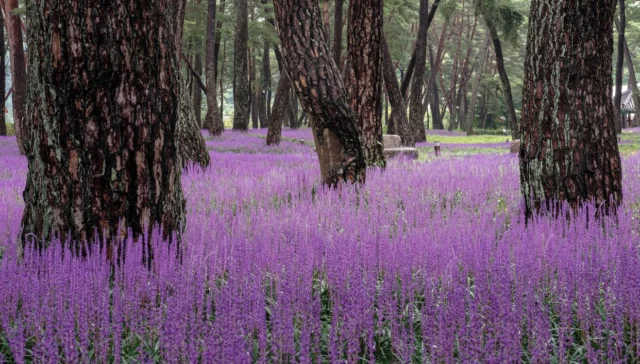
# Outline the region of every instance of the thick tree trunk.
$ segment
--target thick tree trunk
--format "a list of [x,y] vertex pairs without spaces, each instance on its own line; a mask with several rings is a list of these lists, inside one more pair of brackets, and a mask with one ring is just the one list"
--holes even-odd
[[288,73],[300,100],[313,128],[313,133],[320,164],[321,174],[325,183],[334,187],[341,181],[364,181],[366,166],[363,155],[356,117],[349,106],[345,88],[340,76],[340,72],[329,51],[321,21],[320,10],[316,0],[275,0],[274,5],[278,31],[282,46],[282,51]]
[[281,73],[275,97],[273,109],[271,115],[271,119],[269,122],[268,131],[266,141],[267,145],[279,145],[281,139],[282,129],[287,112],[288,104],[288,98],[291,88],[291,83],[287,74],[285,72]]
[[247,0],[235,0],[236,12],[236,20],[234,50],[234,109],[233,130],[246,131],[249,125],[251,108],[251,93],[249,75],[248,52],[248,17]]
[[[224,130],[224,126],[218,106],[216,80],[217,72],[216,45],[216,0],[208,0],[207,32],[206,35],[206,74],[207,96],[207,112],[204,123],[205,127],[209,130],[210,134],[216,136],[221,134]],[[219,47],[219,39],[217,45]]]
[[489,51],[490,39],[487,39],[481,51],[475,79],[473,82],[471,89],[471,98],[469,104],[469,108],[466,115],[466,129],[467,135],[473,135],[473,126],[476,116],[476,111],[477,97],[478,91],[488,56]]
[[406,107],[395,72],[387,42],[383,35],[382,52],[384,81],[387,93],[392,109],[390,120],[394,122],[395,126],[395,130],[401,138],[402,144],[406,146],[413,146],[414,144],[410,126],[407,119],[406,111]]
[[412,77],[411,88],[411,94],[409,100],[409,122],[412,128],[413,140],[416,142],[426,142],[426,135],[424,121],[423,91],[424,85],[424,76],[426,68],[427,53],[428,11],[428,0],[421,0],[420,3],[418,32],[415,50],[416,58],[414,71],[416,76]]
[[623,125],[622,115],[621,111],[622,89],[624,66],[624,53],[625,31],[626,27],[625,4],[624,0],[619,0],[619,9],[620,17],[618,33],[618,40],[615,82],[614,111],[616,119],[616,129],[618,133],[621,133]]
[[23,156],[30,149],[29,145],[32,138],[31,131],[32,127],[26,124],[27,81],[26,60],[23,46],[22,23],[19,15],[12,12],[19,7],[18,0],[4,0],[5,8],[6,22],[8,33],[8,44],[10,57],[11,73],[13,85],[12,103],[14,127],[16,137],[20,152]]
[[362,139],[362,144],[365,160],[368,166],[386,167],[386,160],[384,154],[382,140],[382,96],[381,92],[382,74],[381,46],[382,42],[382,21],[383,4],[382,0],[351,0],[349,10],[348,51],[351,64],[351,80],[349,87],[351,107],[357,115]]
[[[95,229],[105,237],[125,236],[127,226],[137,235],[147,232],[155,224],[162,224],[165,235],[180,230],[185,222],[185,203],[181,187],[181,169],[177,142],[179,111],[180,78],[177,35],[181,35],[182,22],[176,22],[175,12],[185,4],[171,0],[137,1],[111,0],[98,7],[85,0],[30,0],[27,6],[30,73],[29,78],[28,109],[33,142],[28,154],[29,168],[24,196],[25,208],[22,223],[23,238],[29,240],[33,237],[49,240],[53,236],[83,240],[93,238]],[[95,24],[119,24],[119,32],[112,32],[110,27],[96,27]],[[133,68],[131,60],[141,60]]]
[[344,0],[336,0],[335,3],[334,26],[333,43],[332,42],[333,50],[333,57],[336,64],[339,69],[342,62],[342,49],[343,27],[344,27],[343,20],[343,14]]
[[[5,117],[5,95],[6,83],[5,85],[6,76],[5,72],[6,72],[5,64],[4,59],[0,63],[0,125],[0,136],[7,136],[7,129]],[[5,35],[4,26],[5,28],[4,19],[4,12],[0,10],[0,54],[4,57],[5,53]]]
[[595,202],[597,206],[614,207],[622,200],[621,171],[621,162],[616,139],[615,116],[611,100],[612,76],[613,28],[616,0],[597,1],[591,0],[533,0],[531,4],[531,14],[525,63],[525,73],[523,93],[523,114],[521,126],[520,172],[522,192],[525,198],[527,217],[544,207],[556,207],[564,200],[576,209],[584,202]]
[[503,93],[507,115],[507,121],[510,128],[512,137],[514,140],[518,139],[519,135],[517,118],[512,93],[510,82],[505,66],[503,53],[501,43],[496,30],[495,25],[492,20],[486,20],[486,21],[494,47],[497,69],[501,80]]

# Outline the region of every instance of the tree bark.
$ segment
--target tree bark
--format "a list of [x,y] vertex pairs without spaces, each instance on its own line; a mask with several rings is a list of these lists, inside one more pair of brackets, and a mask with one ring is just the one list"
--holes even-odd
[[333,187],[341,181],[364,182],[366,168],[361,145],[356,118],[349,106],[345,87],[340,76],[340,72],[330,53],[321,21],[320,10],[316,0],[275,0],[274,5],[278,32],[282,45],[282,51],[287,71],[305,111],[310,119],[324,183]]
[[291,88],[291,83],[287,74],[283,72],[281,73],[275,97],[273,109],[271,115],[271,119],[269,122],[268,131],[266,141],[267,145],[279,145],[281,141],[282,128],[286,117],[288,105],[288,98]]
[[20,152],[23,155],[27,153],[29,149],[29,144],[32,139],[31,132],[31,126],[27,125],[26,111],[27,93],[27,79],[26,60],[23,45],[22,22],[19,15],[14,14],[13,11],[19,7],[18,0],[4,0],[5,8],[6,22],[9,40],[8,42],[10,57],[11,72],[13,87],[12,105],[14,126],[15,133]]
[[622,200],[621,171],[621,162],[616,139],[616,120],[611,100],[612,76],[613,28],[616,0],[597,1],[591,0],[532,0],[525,64],[525,73],[523,93],[523,114],[521,126],[520,175],[522,192],[525,198],[527,218],[544,207],[553,209],[566,200],[574,209],[586,202],[594,202],[599,207],[614,208]]
[[414,144],[410,126],[407,119],[406,111],[406,107],[395,72],[387,42],[385,37],[383,36],[382,48],[384,81],[387,93],[392,109],[390,120],[392,120],[395,124],[395,129],[401,138],[402,145],[407,146],[413,146]]
[[382,0],[351,0],[349,10],[348,49],[351,66],[351,80],[349,87],[351,106],[357,116],[362,139],[362,146],[365,160],[368,166],[386,167],[386,160],[384,154],[382,140],[382,97],[381,93],[382,73],[382,64],[381,51],[383,18],[382,20],[383,4]]
[[424,76],[426,68],[428,20],[428,0],[420,0],[418,33],[415,47],[416,57],[415,66],[414,71],[417,77],[412,77],[411,90],[411,94],[409,100],[409,121],[412,128],[414,142],[426,142],[426,134],[424,124],[423,92],[424,84]]
[[503,93],[507,115],[507,120],[511,130],[512,138],[515,140],[519,138],[518,125],[514,102],[509,78],[505,66],[503,53],[501,43],[495,25],[492,20],[484,18],[491,36],[494,48],[497,69],[501,80]]
[[[216,81],[217,73],[217,61],[215,52],[216,48],[216,0],[208,0],[207,30],[206,37],[206,73],[207,95],[207,112],[204,123],[205,127],[209,130],[210,134],[216,136],[221,134],[224,130],[224,126],[218,106]],[[219,38],[217,44],[219,47]]]
[[0,63],[0,88],[1,92],[0,103],[0,136],[7,136],[7,130],[5,114],[5,107],[6,71],[4,59],[5,53],[5,33],[4,29],[5,25],[3,11],[0,11],[0,53],[4,57]]
[[626,25],[625,4],[624,0],[619,0],[619,9],[620,17],[618,33],[618,40],[615,82],[614,111],[616,119],[616,129],[617,133],[621,133],[623,125],[621,124],[623,123],[621,111],[622,87],[624,67],[624,51],[625,33]]
[[334,25],[334,36],[332,45],[333,47],[333,57],[336,64],[339,69],[342,62],[342,49],[343,27],[343,14],[344,0],[336,0],[335,4]]
[[263,47],[262,65],[261,78],[261,85],[259,103],[260,123],[260,127],[264,128],[268,126],[268,93],[271,87],[271,74],[270,59],[269,55],[270,49],[269,42],[265,39]]
[[[199,129],[203,127],[201,114],[202,106],[202,91],[200,87],[194,87],[193,103],[193,107],[195,114],[196,125],[197,125]],[[196,54],[195,58],[194,67],[196,72],[198,76],[202,77],[202,69],[203,65],[202,62],[202,58],[200,54]]]
[[248,17],[247,0],[235,0],[236,12],[236,20],[234,50],[234,111],[233,130],[247,131],[250,119],[251,105],[251,93],[249,75],[248,52]]
[[[95,231],[106,238],[126,236],[128,226],[136,236],[150,231],[154,224],[161,224],[167,238],[171,232],[179,232],[185,223],[185,203],[181,186],[181,170],[177,138],[178,132],[180,85],[178,36],[182,34],[182,23],[176,20],[184,3],[171,0],[137,1],[113,0],[98,7],[88,0],[30,0],[27,6],[30,73],[27,102],[33,141],[28,153],[29,170],[24,194],[25,208],[22,223],[22,239],[42,238],[47,241],[56,235],[63,239],[92,240]],[[97,27],[96,24],[113,25]]]
[[629,82],[631,85],[632,92],[632,96],[634,101],[634,107],[635,109],[633,125],[636,126],[640,125],[639,121],[640,119],[640,91],[637,85],[637,80],[635,72],[635,68],[633,62],[633,58],[630,51],[628,44],[625,37],[624,47],[625,57],[626,62],[629,75]]

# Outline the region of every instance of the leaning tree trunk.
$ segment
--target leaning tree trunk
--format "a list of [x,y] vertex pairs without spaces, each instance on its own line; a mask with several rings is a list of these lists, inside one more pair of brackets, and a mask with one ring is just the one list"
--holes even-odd
[[633,59],[630,52],[628,44],[625,37],[624,48],[625,58],[629,75],[629,82],[631,86],[633,100],[634,102],[634,110],[635,108],[633,124],[635,126],[639,126],[640,114],[640,90],[637,85],[637,80],[635,72],[635,68],[633,63]]
[[210,134],[216,136],[221,134],[224,130],[224,126],[218,105],[217,96],[216,78],[217,72],[217,66],[216,47],[220,43],[216,44],[216,0],[208,0],[208,13],[207,22],[206,45],[206,65],[207,105],[207,112],[204,123],[205,127],[209,130]]
[[[196,116],[196,112],[193,106],[193,102],[190,96],[189,88],[186,82],[182,82],[181,87],[179,109],[180,112],[178,129],[180,158],[182,167],[185,168],[194,164],[204,168],[208,167],[210,162],[210,157],[203,137],[200,131]],[[196,89],[200,92],[200,87]]]
[[424,123],[423,88],[424,88],[424,76],[426,68],[427,53],[428,11],[428,0],[420,0],[418,33],[415,48],[416,58],[414,72],[416,76],[412,77],[411,88],[411,93],[409,99],[409,121],[412,128],[413,138],[415,142],[426,142],[426,133]]
[[494,47],[497,68],[501,81],[507,115],[507,120],[511,129],[511,135],[514,140],[518,139],[518,125],[517,120],[510,82],[505,66],[501,43],[493,21],[489,19],[486,21]]
[[486,61],[488,57],[489,45],[489,40],[488,38],[481,50],[475,81],[474,79],[471,89],[471,97],[468,110],[466,116],[466,129],[467,135],[473,135],[473,125],[475,120],[476,114],[477,95],[480,84],[484,70]]
[[387,42],[385,37],[383,35],[382,46],[383,70],[384,78],[384,82],[389,100],[392,108],[391,118],[394,122],[396,131],[401,138],[402,145],[409,146],[413,146],[414,144],[410,127],[407,118],[406,111],[406,107],[395,72]]
[[236,12],[236,20],[234,50],[234,90],[233,94],[234,98],[234,111],[233,130],[247,131],[250,119],[251,107],[251,93],[249,76],[248,51],[248,17],[247,0],[235,0]]
[[622,199],[621,172],[621,162],[616,139],[616,120],[611,100],[612,78],[613,25],[616,0],[553,0],[532,0],[525,66],[525,73],[523,95],[523,114],[521,126],[520,172],[521,188],[525,198],[527,217],[543,208],[559,207],[558,203],[566,201],[575,209],[585,202],[594,202],[599,206],[614,208]]
[[[153,224],[162,224],[166,237],[170,232],[180,231],[185,221],[185,202],[182,191],[177,139],[179,112],[180,77],[176,34],[181,32],[173,11],[185,3],[172,0],[135,1],[113,0],[98,6],[87,0],[31,0],[27,4],[29,56],[28,116],[34,140],[28,154],[29,170],[24,194],[25,208],[22,223],[23,239],[34,237],[48,240],[54,236],[81,240],[92,239],[96,230],[105,238],[125,235],[129,226],[136,236],[149,231]],[[122,24],[118,32],[112,32],[109,27],[96,27],[95,24]],[[131,60],[139,60],[134,67]]]
[[12,102],[14,129],[20,153],[24,155],[29,149],[32,127],[26,124],[27,81],[26,60],[23,45],[22,22],[19,15],[13,12],[19,7],[18,0],[5,0],[5,13],[7,17],[6,21],[9,39],[8,44],[10,57],[11,75],[13,85]]
[[623,125],[622,110],[621,111],[622,89],[624,66],[624,53],[625,31],[626,25],[625,8],[625,4],[624,0],[619,0],[619,7],[620,17],[618,33],[618,40],[615,82],[614,111],[616,119],[616,129],[618,133],[621,133]]
[[[0,125],[0,136],[7,136],[7,130],[5,116],[5,93],[6,85],[5,83],[6,79],[5,75],[6,69],[4,59],[0,64]],[[0,11],[0,54],[5,55],[5,43],[4,41],[5,37],[4,26],[5,28],[3,11]]]
[[374,166],[385,167],[386,161],[384,154],[382,140],[382,95],[380,91],[382,83],[382,61],[381,52],[383,19],[382,21],[383,0],[351,0],[349,10],[348,41],[348,51],[351,67],[351,80],[349,84],[351,107],[357,115],[362,139],[362,146],[365,160],[368,166]]
[[281,72],[280,78],[275,97],[273,109],[271,114],[266,141],[266,145],[279,145],[281,141],[282,128],[286,117],[287,117],[287,110],[289,105],[288,96],[290,94],[291,84],[289,77],[285,72]]
[[274,6],[278,32],[282,45],[282,51],[286,68],[299,98],[313,128],[314,137],[324,183],[335,187],[340,181],[364,181],[366,166],[363,155],[356,117],[349,106],[345,88],[340,75],[340,71],[333,59],[326,41],[317,0],[274,0]]

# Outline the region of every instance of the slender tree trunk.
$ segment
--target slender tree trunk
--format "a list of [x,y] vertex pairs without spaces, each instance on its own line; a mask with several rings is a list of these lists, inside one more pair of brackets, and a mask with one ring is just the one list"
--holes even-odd
[[357,119],[349,106],[345,87],[340,76],[340,72],[329,51],[321,21],[320,10],[316,0],[274,0],[274,6],[278,30],[287,71],[310,122],[313,127],[313,133],[320,164],[321,174],[326,185],[335,186],[341,181],[364,181],[366,166],[364,159],[358,130]]
[[386,160],[384,154],[382,140],[382,96],[380,92],[382,80],[382,63],[381,52],[383,19],[382,18],[383,4],[382,0],[351,0],[349,10],[348,49],[351,65],[351,80],[349,87],[351,106],[358,118],[365,160],[368,166],[386,167]]
[[[193,106],[196,123],[199,129],[203,127],[201,113],[202,111],[202,91],[200,87],[193,87],[194,91],[193,98]],[[202,70],[203,66],[201,54],[196,54],[194,64],[195,70],[199,76],[202,76]]]
[[251,106],[251,124],[253,129],[259,129],[259,107],[258,103],[259,97],[259,89],[257,79],[257,70],[256,72],[257,64],[257,57],[251,57],[251,50],[249,51],[250,59],[250,74]]
[[414,71],[416,75],[411,84],[411,93],[409,101],[409,122],[412,127],[413,137],[415,142],[422,142],[426,141],[426,134],[424,124],[423,98],[424,78],[426,67],[427,52],[428,12],[428,0],[420,0],[419,20],[418,33],[415,50],[416,54],[416,58]]
[[261,86],[259,98],[260,127],[263,128],[267,127],[269,121],[268,116],[268,103],[269,101],[267,97],[271,87],[271,76],[270,59],[269,54],[270,50],[269,43],[265,39],[263,47],[262,65]]
[[[204,123],[205,127],[209,130],[210,134],[216,136],[221,134],[224,130],[224,126],[218,106],[216,81],[217,71],[217,61],[215,52],[216,46],[216,0],[208,0],[208,13],[207,22],[206,45],[206,74],[207,96],[207,112]],[[219,39],[217,44],[219,47]]]
[[403,145],[408,146],[413,146],[414,144],[411,129],[407,119],[406,111],[406,107],[396,76],[389,49],[386,40],[383,35],[382,51],[384,80],[387,93],[392,109],[392,113],[390,118],[395,124],[395,129],[400,137]]
[[5,28],[3,11],[0,11],[0,54],[3,56],[2,61],[0,61],[0,96],[1,94],[0,103],[0,136],[7,136],[7,129],[5,117],[5,95],[6,83],[5,85],[6,78],[5,57],[5,35],[4,26]]
[[527,217],[544,207],[549,208],[558,207],[557,203],[566,201],[575,209],[584,202],[594,202],[599,206],[614,208],[622,199],[621,161],[616,140],[616,120],[611,100],[612,76],[613,29],[616,0],[593,1],[589,0],[533,0],[531,4],[531,14],[525,63],[525,73],[523,93],[523,114],[521,126],[520,173],[521,187],[525,200]]
[[[177,140],[180,96],[179,45],[177,36],[181,34],[182,22],[175,20],[185,2],[169,0],[137,1],[112,0],[99,7],[92,6],[85,0],[30,0],[27,6],[30,72],[27,103],[33,139],[28,155],[29,169],[24,197],[25,207],[22,223],[22,239],[43,238],[47,241],[54,236],[78,240],[93,239],[95,229],[105,238],[126,236],[128,226],[136,236],[149,232],[153,224],[162,224],[165,234],[180,231],[185,222],[185,203],[181,187],[181,171]],[[106,27],[95,27],[95,24],[134,24],[138,27],[121,27],[119,32],[112,32]],[[137,67],[131,67],[131,59],[141,60]]]
[[626,25],[625,4],[625,0],[619,0],[619,9],[620,17],[618,33],[618,46],[616,67],[615,84],[614,107],[614,111],[616,119],[616,129],[618,133],[621,133],[623,125],[622,115],[621,111],[622,89],[624,66],[624,51],[625,33]]
[[501,81],[507,115],[507,121],[511,131],[512,138],[515,140],[519,138],[518,123],[512,93],[510,82],[505,66],[503,53],[501,43],[493,21],[485,19],[491,36],[494,48],[497,68]]
[[276,92],[273,109],[269,123],[268,131],[266,141],[267,145],[279,145],[281,139],[282,129],[286,116],[288,104],[288,98],[291,88],[291,83],[287,74],[283,72],[280,76],[280,78]]
[[467,135],[473,135],[473,125],[475,120],[476,114],[477,95],[485,65],[488,57],[488,51],[490,39],[487,39],[481,51],[481,54],[478,62],[479,62],[477,69],[476,77],[471,88],[471,97],[466,117],[466,127]]
[[31,132],[32,127],[26,124],[27,79],[26,60],[23,46],[22,23],[19,15],[12,12],[19,7],[18,0],[4,0],[6,20],[9,42],[8,42],[10,57],[11,72],[13,87],[12,103],[14,127],[16,137],[20,152],[23,156],[29,149],[29,144],[32,139]]
[[343,27],[344,27],[343,20],[343,14],[344,0],[336,0],[335,3],[334,26],[333,50],[332,54],[335,62],[339,69],[342,62],[342,49]]
[[234,48],[234,111],[233,130],[247,131],[249,125],[251,109],[251,94],[249,74],[248,53],[248,17],[247,0],[235,0],[236,20]]

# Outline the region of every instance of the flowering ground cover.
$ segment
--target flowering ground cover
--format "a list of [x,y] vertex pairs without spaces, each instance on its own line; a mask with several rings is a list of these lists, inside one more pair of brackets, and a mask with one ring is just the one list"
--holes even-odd
[[[615,218],[593,219],[594,207],[570,215],[570,219],[540,218],[526,225],[522,217],[517,157],[500,148],[496,153],[449,156],[422,161],[392,160],[385,171],[369,171],[366,186],[324,190],[318,183],[317,158],[310,146],[286,140],[278,147],[266,147],[260,135],[227,133],[207,141],[213,159],[209,170],[189,169],[182,178],[188,205],[188,220],[179,255],[176,246],[149,238],[154,258],[150,268],[142,263],[147,244],[130,240],[111,246],[115,257],[124,252],[125,260],[113,267],[106,258],[105,245],[92,244],[87,255],[80,258],[60,242],[39,253],[16,242],[23,205],[21,196],[27,168],[25,159],[19,156],[13,139],[0,138],[0,362],[192,362],[215,363],[290,362],[488,362],[640,362],[640,180],[640,153],[631,153],[624,156],[624,204]],[[291,132],[291,139],[298,139],[304,131]]]

